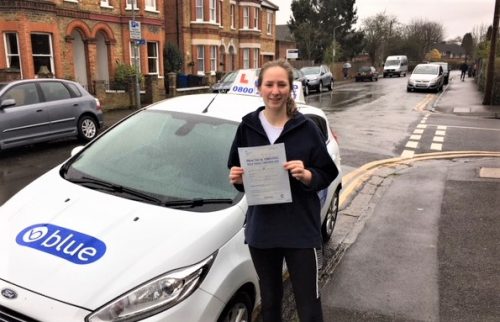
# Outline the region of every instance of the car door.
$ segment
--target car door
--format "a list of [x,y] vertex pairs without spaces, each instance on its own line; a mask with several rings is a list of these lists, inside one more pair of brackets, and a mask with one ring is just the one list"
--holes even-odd
[[44,82],[40,82],[39,84],[44,98],[47,103],[47,108],[50,124],[50,132],[54,135],[61,136],[72,134],[77,134],[77,122],[81,109],[85,103],[82,97],[73,97],[75,96],[63,82],[57,81],[48,81]]
[[12,104],[7,105],[0,108],[0,140],[2,146],[12,146],[21,145],[27,141],[34,142],[42,140],[49,133],[49,118],[44,105],[41,101],[40,95],[34,82],[15,84],[6,90],[0,97],[0,104],[7,103],[9,99]]

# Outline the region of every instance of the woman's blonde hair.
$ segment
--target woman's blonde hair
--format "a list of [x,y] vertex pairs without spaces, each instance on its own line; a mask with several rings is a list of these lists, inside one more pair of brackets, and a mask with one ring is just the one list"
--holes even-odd
[[268,68],[274,67],[281,67],[287,72],[290,89],[290,94],[287,100],[286,107],[286,111],[288,116],[293,115],[297,110],[295,102],[291,95],[293,90],[293,82],[294,78],[293,73],[293,67],[286,60],[282,59],[277,59],[279,60],[270,61],[264,64],[261,69],[258,78],[258,85],[259,91],[263,81],[263,77]]

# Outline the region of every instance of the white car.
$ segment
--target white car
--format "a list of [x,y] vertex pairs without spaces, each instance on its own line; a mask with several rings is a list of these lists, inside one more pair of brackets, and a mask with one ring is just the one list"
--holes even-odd
[[424,90],[432,90],[436,92],[436,93],[442,90],[444,82],[443,69],[440,65],[436,64],[418,64],[413,70],[411,75],[408,80],[407,87],[407,91]]
[[[73,154],[71,158],[34,181],[0,207],[0,317],[5,315],[27,320],[58,322],[137,321],[251,321],[252,312],[260,303],[258,281],[243,234],[247,204],[245,196],[229,184],[227,164],[228,152],[238,125],[243,115],[263,104],[259,97],[213,93],[184,96],[158,102],[131,115]],[[336,220],[341,179],[340,174],[327,190],[321,192],[324,241],[330,237]],[[324,134],[331,155],[340,171],[339,149],[324,115],[320,109],[301,105],[300,111],[317,122]]]

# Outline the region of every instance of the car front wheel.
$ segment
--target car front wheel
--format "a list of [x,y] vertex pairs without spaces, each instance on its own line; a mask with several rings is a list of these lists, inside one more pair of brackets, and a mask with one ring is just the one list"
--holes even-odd
[[224,309],[221,315],[218,319],[218,322],[251,322],[252,308],[252,304],[249,296],[244,292],[239,292],[230,300]]
[[304,88],[304,96],[308,96],[310,94],[310,90],[308,85],[305,85]]
[[328,88],[328,91],[332,91],[334,83],[333,79],[331,79],[329,84],[327,88]]
[[325,243],[329,241],[333,233],[337,218],[339,205],[339,191],[337,190],[334,194],[329,207],[325,218],[323,222],[321,231],[322,235],[323,242]]
[[323,90],[323,84],[321,81],[318,86],[318,92],[320,92],[320,94]]
[[78,122],[78,137],[81,139],[85,141],[89,141],[96,137],[97,133],[98,126],[94,118],[90,116],[86,115],[80,118]]

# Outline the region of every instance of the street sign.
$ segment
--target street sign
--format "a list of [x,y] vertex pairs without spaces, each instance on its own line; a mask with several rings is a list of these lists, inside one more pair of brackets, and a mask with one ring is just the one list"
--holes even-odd
[[142,38],[141,35],[141,23],[138,21],[133,20],[129,20],[129,27],[130,35],[130,39],[140,40]]
[[145,39],[136,39],[135,42],[136,45],[145,45],[146,42]]

